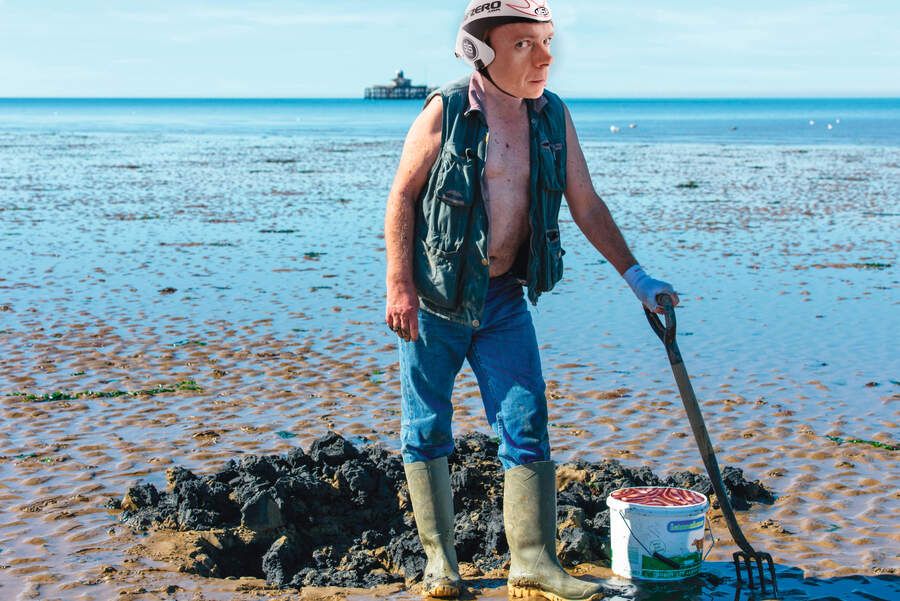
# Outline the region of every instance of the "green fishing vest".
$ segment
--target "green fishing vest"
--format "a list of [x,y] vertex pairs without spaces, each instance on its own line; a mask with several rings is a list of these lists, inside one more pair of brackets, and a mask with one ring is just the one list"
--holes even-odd
[[[489,217],[483,193],[483,180],[488,139],[487,123],[481,110],[470,110],[468,76],[431,93],[441,95],[443,103],[443,120],[440,150],[416,205],[413,263],[414,279],[422,308],[439,316],[476,328],[480,326],[489,283]],[[535,305],[541,293],[550,291],[561,278],[565,251],[561,248],[558,215],[566,180],[566,134],[564,105],[556,94],[546,91],[540,99],[526,100],[530,133],[530,235],[519,252],[511,273],[526,286],[529,300]]]

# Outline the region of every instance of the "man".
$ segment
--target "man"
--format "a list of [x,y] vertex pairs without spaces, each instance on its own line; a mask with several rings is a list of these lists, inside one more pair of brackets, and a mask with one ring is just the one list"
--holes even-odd
[[564,193],[573,218],[587,238],[623,276],[641,301],[657,313],[656,294],[666,293],[679,302],[671,286],[647,276],[632,255],[603,201],[597,196],[567,108],[558,97],[544,89],[552,60],[550,45],[554,30],[546,0],[479,1],[469,3],[457,40],[456,55],[475,68],[473,75],[431,94],[408,134],[387,206],[385,232],[388,259],[386,323],[399,336],[402,403],[401,438],[403,458],[418,531],[428,559],[422,585],[427,596],[458,597],[462,587],[453,546],[454,518],[447,457],[454,450],[451,429],[453,381],[466,358],[478,380],[488,421],[500,440],[499,458],[504,470],[504,523],[511,556],[508,586],[511,597],[538,595],[557,601],[599,599],[605,588],[567,575],[556,558],[556,491],[554,463],[550,459],[545,388],[534,329],[523,295],[523,285],[532,304],[561,279],[563,265],[557,213]]

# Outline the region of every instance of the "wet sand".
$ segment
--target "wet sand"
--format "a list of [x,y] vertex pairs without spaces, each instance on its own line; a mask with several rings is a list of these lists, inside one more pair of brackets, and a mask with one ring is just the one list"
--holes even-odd
[[[5,599],[288,599],[297,594],[267,590],[260,581],[212,581],[177,572],[155,552],[132,552],[146,538],[125,529],[103,505],[140,478],[163,487],[165,469],[176,464],[205,474],[241,453],[283,453],[330,430],[398,447],[399,391],[394,343],[382,321],[381,209],[400,143],[326,143],[166,137],[95,136],[36,136],[0,153],[11,169],[1,182],[0,363],[0,595]],[[675,281],[685,305],[679,310],[679,341],[723,465],[741,466],[749,479],[762,479],[778,496],[773,507],[757,506],[739,516],[750,539],[773,555],[799,598],[858,589],[875,596],[900,594],[896,584],[859,579],[895,574],[900,565],[898,464],[896,452],[862,443],[838,442],[827,437],[897,444],[900,389],[891,315],[897,310],[896,208],[900,150],[647,146],[625,148],[585,144],[590,166],[620,225],[651,275]],[[557,460],[614,458],[663,472],[701,467],[662,348],[623,283],[587,247],[572,223],[564,224],[567,277],[534,311],[548,385],[553,449]],[[486,431],[475,378],[466,368],[457,381],[455,432]],[[729,578],[732,547],[723,524],[714,520],[717,543],[708,569]],[[415,598],[394,589],[381,591],[303,591],[301,598]],[[683,598],[731,596],[726,588],[701,588]],[[486,597],[503,596],[502,580],[484,580]],[[25,165],[40,154],[46,168],[37,174]]]

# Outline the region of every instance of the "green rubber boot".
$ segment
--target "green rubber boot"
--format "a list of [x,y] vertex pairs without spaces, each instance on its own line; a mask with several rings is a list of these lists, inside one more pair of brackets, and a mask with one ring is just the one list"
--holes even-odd
[[556,488],[555,465],[553,461],[542,461],[514,467],[505,472],[503,508],[506,535],[511,555],[511,562],[508,579],[509,596],[515,598],[538,596],[554,601],[592,601],[604,598],[607,590],[601,585],[580,580],[568,574],[559,563],[556,553]]
[[454,544],[454,515],[448,463],[446,456],[429,461],[404,464],[405,471],[419,537],[427,557],[427,562],[423,578],[423,591],[426,596],[441,598],[455,598],[460,595],[462,587]]

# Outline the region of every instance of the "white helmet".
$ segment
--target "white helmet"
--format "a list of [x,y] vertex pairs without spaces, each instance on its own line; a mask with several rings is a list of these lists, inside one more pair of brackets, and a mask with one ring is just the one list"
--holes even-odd
[[457,37],[455,55],[478,70],[483,70],[494,60],[495,54],[492,48],[482,40],[489,29],[505,24],[517,22],[550,22],[552,16],[546,0],[471,0],[467,8]]

